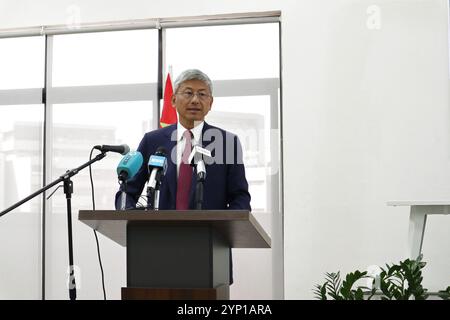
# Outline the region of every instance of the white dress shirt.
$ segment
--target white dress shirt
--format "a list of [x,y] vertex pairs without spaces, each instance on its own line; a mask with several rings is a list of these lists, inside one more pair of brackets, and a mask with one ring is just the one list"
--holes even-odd
[[[177,178],[179,174],[179,170],[182,156],[186,143],[186,140],[183,135],[184,133],[187,129],[178,121],[177,126],[177,163],[176,161],[177,168]],[[204,121],[200,123],[192,129],[189,130],[193,133],[193,137],[191,141],[192,146],[196,145],[197,144],[201,145],[201,136],[204,124]]]

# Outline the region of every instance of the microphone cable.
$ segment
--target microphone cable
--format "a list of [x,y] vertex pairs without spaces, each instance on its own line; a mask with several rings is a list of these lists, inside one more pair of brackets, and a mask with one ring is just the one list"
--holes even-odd
[[[93,229],[94,235],[95,235],[97,250],[98,257],[101,273],[102,281],[102,285],[104,300],[106,300],[106,294],[104,278],[104,273],[102,264],[100,251],[98,238],[97,233],[95,229]],[[94,188],[92,174],[91,165],[89,165],[89,171],[91,187],[92,203],[93,209],[95,212],[95,203]],[[92,160],[92,154],[95,149],[95,147],[93,147],[90,152],[89,160]]]

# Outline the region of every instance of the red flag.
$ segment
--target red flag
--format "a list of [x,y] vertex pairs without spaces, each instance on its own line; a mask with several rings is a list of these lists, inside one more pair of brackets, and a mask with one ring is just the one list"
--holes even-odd
[[170,72],[167,76],[164,93],[164,99],[162,113],[160,120],[160,128],[162,128],[169,125],[177,123],[177,113],[175,108],[172,104],[171,100],[173,93],[173,89],[171,80],[170,76]]

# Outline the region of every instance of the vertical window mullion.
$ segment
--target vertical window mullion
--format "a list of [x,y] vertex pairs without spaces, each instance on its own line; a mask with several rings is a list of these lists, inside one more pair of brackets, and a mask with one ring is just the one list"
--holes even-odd
[[[53,55],[53,36],[48,36],[47,34],[45,41],[46,41],[45,48],[45,71],[44,75],[45,80],[43,92],[44,116],[43,141],[43,186],[47,185],[51,179],[52,139],[52,106],[51,99]],[[42,300],[46,300],[46,234],[47,230],[46,225],[47,221],[46,218],[51,209],[50,205],[46,200],[46,192],[44,192],[42,196],[42,208],[41,231],[41,271],[42,275],[41,277],[42,281],[41,290]]]

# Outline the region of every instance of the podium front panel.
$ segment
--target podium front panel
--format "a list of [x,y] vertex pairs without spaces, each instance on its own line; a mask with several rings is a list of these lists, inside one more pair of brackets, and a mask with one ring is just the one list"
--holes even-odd
[[229,283],[230,263],[230,249],[225,240],[211,226],[168,226],[145,223],[134,223],[130,222],[127,227],[127,287],[165,288],[212,288]]

